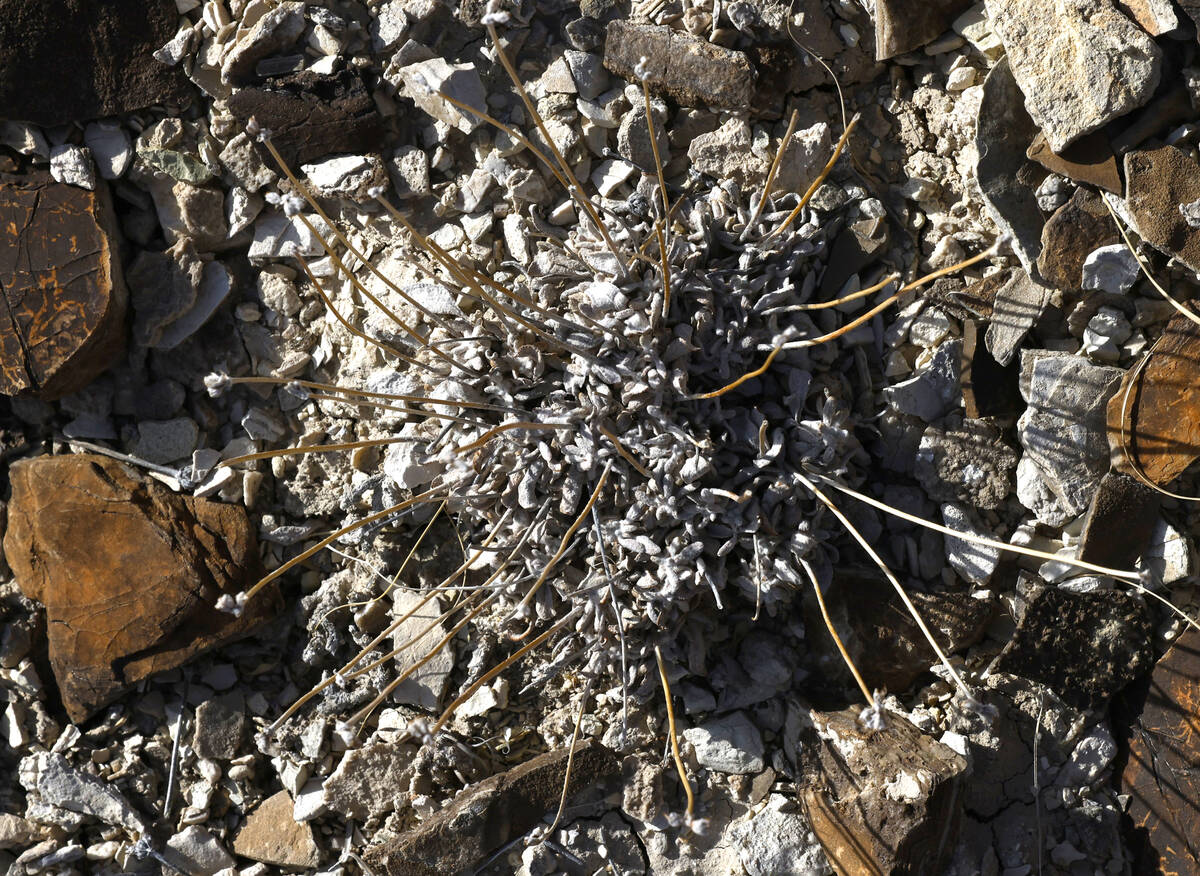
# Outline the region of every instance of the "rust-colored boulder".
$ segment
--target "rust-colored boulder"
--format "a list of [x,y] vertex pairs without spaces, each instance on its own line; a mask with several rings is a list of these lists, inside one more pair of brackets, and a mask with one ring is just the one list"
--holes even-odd
[[1140,861],[1134,872],[1193,873],[1200,855],[1200,738],[1196,732],[1196,717],[1200,709],[1200,633],[1189,627],[1157,664],[1151,677],[1144,708],[1132,727],[1128,758],[1121,779],[1121,791],[1130,795],[1128,814],[1134,826],[1134,851]]
[[1168,322],[1159,338],[1152,347],[1142,367],[1129,370],[1107,406],[1107,428],[1113,468],[1163,487],[1184,472],[1200,455],[1200,327],[1182,314],[1177,314]]
[[101,183],[94,192],[52,181],[47,175],[0,178],[0,285],[8,315],[0,324],[0,395],[33,394],[51,400],[80,389],[111,364],[124,348],[127,295],[117,251],[117,225],[106,188]]
[[214,608],[221,594],[236,594],[253,584],[262,573],[254,531],[242,507],[176,494],[115,460],[91,454],[27,459],[11,466],[12,496],[4,548],[17,582],[24,594],[46,606],[49,656],[70,719],[80,722],[146,676],[181,665],[206,650],[244,636],[278,611],[281,602],[277,589],[265,589],[238,618]]

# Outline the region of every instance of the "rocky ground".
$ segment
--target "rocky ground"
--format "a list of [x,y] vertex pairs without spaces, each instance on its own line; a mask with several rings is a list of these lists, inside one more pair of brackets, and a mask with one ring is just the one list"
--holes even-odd
[[0,443],[5,501],[0,630],[0,863],[10,873],[747,873],[1111,874],[1198,871],[1195,713],[1200,704],[1192,464],[1200,454],[1200,320],[1191,303],[1200,280],[1200,5],[1190,0],[932,1],[483,2],[7,1],[0,8],[0,274],[9,316],[0,330]]

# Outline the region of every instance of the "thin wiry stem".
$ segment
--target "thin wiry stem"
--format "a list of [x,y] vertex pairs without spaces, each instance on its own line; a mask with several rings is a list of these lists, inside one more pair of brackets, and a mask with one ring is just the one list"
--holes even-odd
[[[443,351],[430,345],[426,337],[422,335],[388,308],[361,283],[336,255],[331,252],[330,257],[337,267],[344,273],[358,292],[366,297],[379,308],[401,328],[403,332],[413,339],[420,346],[427,349],[439,359],[473,377],[482,377],[480,373],[459,363]],[[303,256],[297,253],[296,258],[303,266],[306,274],[314,285],[319,285]],[[307,225],[311,226],[302,213],[298,217]],[[323,295],[327,304],[332,309],[331,301],[327,295]]]
[[391,437],[387,438],[373,439],[317,445],[289,447],[247,454],[221,461],[217,467],[231,467],[259,460],[282,457],[353,450],[363,448],[384,446],[393,444],[419,440],[407,437]]
[[770,195],[779,166],[794,133],[798,118],[798,109],[793,109],[787,128],[773,159],[768,172],[761,195],[750,220],[745,227],[739,239],[744,240],[752,228],[756,226],[762,210]]
[[344,327],[353,335],[363,340],[387,354],[411,365],[428,370],[440,377],[441,375],[428,365],[369,335],[358,328],[342,315],[322,285],[316,278],[305,260],[302,256],[297,255],[297,259],[311,283],[318,293],[327,309],[337,320]]
[[665,664],[660,647],[656,645],[655,650],[656,659],[664,694],[668,716],[668,724],[672,753],[676,768],[685,790],[687,802],[686,814],[689,820],[694,817],[694,794],[683,763],[679,747],[674,710],[669,681]]
[[819,302],[796,305],[791,309],[800,311],[828,309],[874,294],[899,279],[899,274],[889,274],[886,278],[871,286],[835,299]]
[[439,501],[447,497],[435,495],[443,488],[435,487],[409,499],[395,504],[339,529],[313,546],[285,563],[267,575],[246,592],[245,598],[247,602],[264,587],[296,566],[304,562],[336,540],[347,534],[405,509],[430,500]]
[[574,424],[568,423],[542,423],[526,421],[519,421],[499,425],[487,431],[479,438],[467,444],[455,448],[455,453],[461,455],[480,448],[502,433],[516,429],[545,430],[567,429],[574,428]]
[[538,646],[575,619],[581,609],[577,606],[546,630],[478,679],[447,707],[431,729],[431,734],[436,735],[450,719],[459,706],[470,698],[478,689],[518,661],[526,654]]
[[323,623],[332,613],[349,608],[358,608],[373,604],[384,598],[397,584],[415,553],[446,507],[446,503],[444,500],[439,506],[412,545],[400,567],[383,591],[370,599],[347,602],[329,609],[320,618],[317,622],[317,626]]
[[[322,691],[353,670],[356,665],[413,615],[436,597],[439,592],[459,575],[465,573],[487,550],[491,543],[498,535],[510,516],[510,511],[505,512],[473,556],[445,578],[441,584],[432,589],[403,615],[381,632],[337,672],[315,686],[295,702],[274,722],[267,729],[268,736],[275,731],[309,701]],[[494,574],[489,583],[501,574],[518,550],[524,543],[523,539],[513,552]],[[371,666],[381,665],[382,661],[378,661]],[[492,596],[498,596],[499,591]]]
[[364,390],[359,388],[288,378],[263,376],[229,377],[230,384],[294,385],[309,389],[330,393],[339,393],[370,398],[407,402],[417,404],[431,404],[507,413],[526,413],[521,409],[481,402],[406,394]]
[[[368,257],[355,247],[321,207],[304,183],[300,181],[269,138],[265,138],[262,142],[288,180],[313,210],[329,227],[340,244],[353,256],[366,266],[371,273],[410,304],[448,332],[453,331],[441,316],[433,312],[407,294],[373,265]],[[313,229],[305,218],[305,224],[322,244],[323,249],[329,254],[333,255],[327,241]],[[392,319],[397,319],[383,304],[376,302]],[[375,301],[374,296],[367,295]]]
[[614,432],[601,424],[596,427],[614,446],[618,453],[644,477],[650,480],[651,474],[622,443]]
[[617,625],[621,656],[622,678],[622,729],[621,742],[624,747],[628,726],[628,676],[627,651],[623,617],[613,581],[613,576],[605,550],[597,507],[592,505],[592,519],[597,548],[607,581],[609,595]]
[[404,225],[424,249],[450,273],[460,285],[470,288],[480,300],[495,311],[502,319],[509,318],[553,344],[590,361],[595,361],[595,356],[571,343],[558,338],[550,332],[502,304],[486,292],[473,276],[464,270],[444,249],[417,230],[406,217],[383,198],[379,198],[380,202],[390,214]]
[[871,692],[845,646],[833,623],[828,611],[820,585],[815,574],[807,560],[802,558],[800,562],[811,582],[815,592],[821,614],[826,627],[833,639],[838,650],[860,689],[868,707],[873,706],[874,700]]
[[568,795],[569,783],[583,718],[594,680],[589,680],[583,691],[570,743],[562,790],[558,807],[555,817],[550,825],[543,832],[543,842],[551,836],[557,828],[563,816]]
[[849,122],[838,141],[831,157],[820,173],[806,191],[797,205],[781,223],[763,239],[768,240],[778,235],[788,228],[800,214],[820,186],[832,170],[845,147],[849,137],[860,117],[857,113]]
[[782,349],[801,349],[821,345],[844,335],[861,325],[894,304],[905,294],[947,274],[961,270],[992,256],[994,250],[990,249],[954,265],[934,271],[906,285],[867,312],[838,329],[816,338],[787,342],[782,345]]

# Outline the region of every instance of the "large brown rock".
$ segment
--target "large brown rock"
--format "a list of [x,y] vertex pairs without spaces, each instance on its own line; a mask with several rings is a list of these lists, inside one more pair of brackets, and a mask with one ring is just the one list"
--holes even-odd
[[0,0],[0,118],[53,125],[124,113],[160,103],[185,100],[192,91],[181,71],[154,59],[153,53],[174,37],[180,15],[173,0]]
[[1125,157],[1126,191],[1126,205],[1131,213],[1140,235],[1153,246],[1177,258],[1195,271],[1200,271],[1200,228],[1192,228],[1180,211],[1180,206],[1200,200],[1200,165],[1186,153],[1172,146],[1163,146],[1156,149],[1128,153]]
[[261,570],[254,531],[242,507],[175,494],[114,459],[91,455],[41,457],[17,462],[11,468],[12,496],[3,547],[22,593],[46,606],[49,657],[70,719],[80,722],[145,677],[180,665],[206,650],[246,635],[277,612],[281,603],[277,589],[266,589],[250,603],[240,618],[217,610],[214,605],[222,594],[236,594],[258,580]]
[[0,394],[33,394],[53,400],[83,387],[113,362],[124,346],[127,293],[120,269],[117,225],[107,190],[101,183],[94,192],[52,181],[46,174],[26,177],[0,176],[0,285],[8,315],[0,324]]

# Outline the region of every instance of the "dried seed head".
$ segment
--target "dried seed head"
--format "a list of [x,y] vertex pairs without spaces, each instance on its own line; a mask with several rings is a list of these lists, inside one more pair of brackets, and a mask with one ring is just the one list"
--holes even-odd
[[214,372],[207,375],[203,378],[204,385],[209,395],[214,398],[219,397],[225,393],[232,384],[232,378],[227,374],[220,372]]

